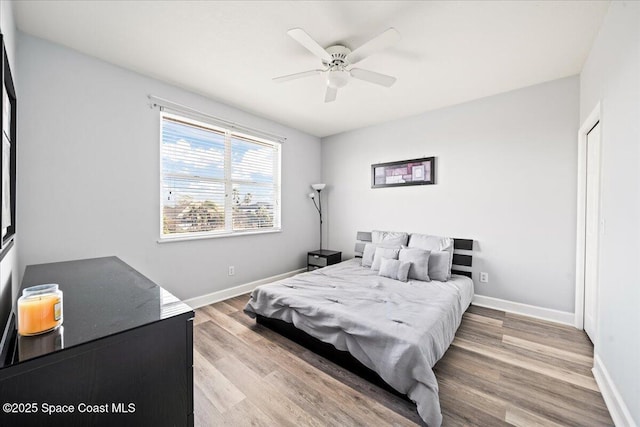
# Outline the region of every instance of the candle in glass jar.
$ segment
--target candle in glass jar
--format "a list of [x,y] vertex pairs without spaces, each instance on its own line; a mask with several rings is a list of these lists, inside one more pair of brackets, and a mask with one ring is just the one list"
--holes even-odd
[[18,300],[18,334],[25,336],[34,335],[46,332],[54,329],[60,326],[63,320],[62,309],[62,293],[58,288],[58,284],[48,284],[30,287],[23,290],[23,294]]

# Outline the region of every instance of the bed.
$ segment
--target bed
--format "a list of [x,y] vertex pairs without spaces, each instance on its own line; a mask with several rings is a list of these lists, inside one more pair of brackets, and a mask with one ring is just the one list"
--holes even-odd
[[[458,252],[472,250],[473,241],[453,238],[455,250],[451,249],[451,274],[447,281],[432,280],[428,282],[412,279],[405,282],[382,276],[368,266],[362,266],[365,258],[356,258],[337,264],[258,287],[253,292],[244,310],[246,314],[270,326],[287,324],[311,340],[325,343],[323,349],[332,346],[340,353],[348,352],[351,357],[379,376],[389,386],[416,403],[419,415],[429,427],[440,426],[442,421],[438,395],[438,386],[432,367],[442,357],[452,341],[464,313],[473,298],[473,285],[469,271],[457,270],[456,265],[471,267],[471,255]],[[371,233],[358,233],[359,242],[356,246],[356,255],[366,256],[365,246],[371,239]]]

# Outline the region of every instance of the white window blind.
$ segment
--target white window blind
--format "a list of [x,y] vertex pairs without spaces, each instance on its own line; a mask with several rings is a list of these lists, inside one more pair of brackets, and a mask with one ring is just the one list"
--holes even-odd
[[161,112],[161,239],[169,239],[230,235],[251,232],[275,231],[280,229],[280,144],[225,129],[170,113]]

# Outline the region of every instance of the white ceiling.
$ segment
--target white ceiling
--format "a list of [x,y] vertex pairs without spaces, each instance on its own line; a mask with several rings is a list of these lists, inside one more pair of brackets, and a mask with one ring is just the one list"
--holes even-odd
[[[607,1],[253,1],[21,1],[14,4],[18,28],[27,33],[58,43],[118,65],[176,85],[320,137],[399,118],[579,73],[609,5]],[[339,91],[337,101],[324,104],[325,84],[321,75],[283,83],[272,83],[272,77],[320,68],[320,61],[288,36],[286,30],[300,26],[323,46],[342,44],[353,49],[389,27],[395,27],[403,37],[397,45],[359,62],[358,67],[396,76],[399,81],[390,89],[355,80]]]

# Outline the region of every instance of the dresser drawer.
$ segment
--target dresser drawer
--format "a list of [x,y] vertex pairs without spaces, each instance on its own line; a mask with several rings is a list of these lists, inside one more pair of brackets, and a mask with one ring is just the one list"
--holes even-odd
[[309,254],[308,257],[308,265],[313,266],[323,267],[327,266],[327,259],[328,258],[317,255],[313,255]]

